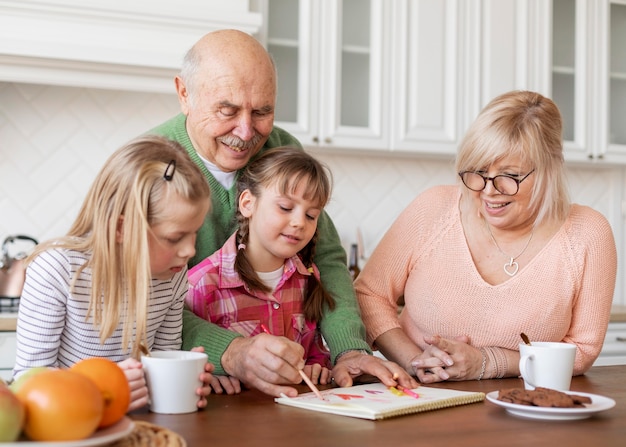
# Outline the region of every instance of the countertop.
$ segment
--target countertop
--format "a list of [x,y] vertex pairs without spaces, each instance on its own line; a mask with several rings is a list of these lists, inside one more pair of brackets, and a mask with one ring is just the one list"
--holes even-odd
[[[623,446],[626,438],[626,391],[623,380],[626,373],[626,365],[593,367],[585,375],[572,378],[571,391],[592,394],[594,399],[609,397],[617,402],[614,407],[581,420],[554,420],[517,417],[489,401],[375,421],[333,415],[276,404],[272,398],[254,390],[248,390],[236,395],[210,395],[206,409],[192,413],[171,415],[151,413],[143,409],[130,413],[130,418],[149,422],[183,435],[189,447],[203,446],[238,447],[269,445],[276,447],[361,446],[391,446],[398,447],[422,445],[433,447],[460,445],[467,447],[532,446],[536,447],[561,445],[570,447],[605,446]],[[516,378],[456,382],[442,382],[428,387],[435,387],[488,393],[501,389],[522,387],[522,382]],[[305,387],[298,385],[298,391],[306,391]]]
[[17,322],[17,313],[6,313],[0,312],[0,331],[15,331]]

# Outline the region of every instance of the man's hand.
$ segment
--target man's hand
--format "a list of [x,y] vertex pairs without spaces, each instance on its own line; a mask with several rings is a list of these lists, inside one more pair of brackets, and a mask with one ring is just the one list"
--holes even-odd
[[399,384],[407,388],[416,388],[420,385],[405,370],[396,363],[357,351],[351,351],[341,356],[332,371],[333,378],[336,384],[341,387],[345,387],[352,386],[354,378],[364,374],[368,374],[377,377],[381,382],[387,386],[395,386]]
[[237,378],[230,376],[217,375],[213,375],[211,382],[211,387],[216,394],[221,394],[225,393],[229,395],[238,394],[242,391],[241,382]]
[[229,375],[238,379],[247,386],[255,388],[267,394],[278,397],[282,394],[292,397],[298,396],[297,389],[283,385],[300,383],[302,379],[298,371],[306,366],[303,359],[304,351],[302,346],[285,338],[266,334],[260,334],[253,337],[239,337],[233,340],[226,350],[221,361],[224,369]]

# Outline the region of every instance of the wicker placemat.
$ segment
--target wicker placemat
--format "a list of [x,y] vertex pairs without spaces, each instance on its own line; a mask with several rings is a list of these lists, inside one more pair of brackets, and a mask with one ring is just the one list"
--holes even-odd
[[133,431],[126,437],[111,444],[110,447],[142,447],[146,446],[163,447],[188,447],[185,439],[177,433],[168,429],[148,422],[135,420]]

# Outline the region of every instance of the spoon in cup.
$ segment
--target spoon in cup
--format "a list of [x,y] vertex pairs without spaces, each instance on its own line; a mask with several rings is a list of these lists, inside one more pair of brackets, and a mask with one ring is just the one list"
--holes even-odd
[[520,336],[525,344],[530,346],[531,344],[531,343],[527,335],[523,332],[522,333],[521,331]]
[[150,355],[150,352],[148,348],[146,347],[144,343],[140,343],[139,348],[143,355],[147,357],[151,356]]

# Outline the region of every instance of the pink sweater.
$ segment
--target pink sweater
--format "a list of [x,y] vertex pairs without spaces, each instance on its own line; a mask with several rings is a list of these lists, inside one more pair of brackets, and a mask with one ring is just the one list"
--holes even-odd
[[[530,263],[523,265],[515,276],[500,285],[489,285],[476,270],[465,239],[458,206],[460,194],[458,186],[440,186],[429,189],[417,197],[400,215],[383,238],[354,284],[370,344],[388,330],[401,327],[420,348],[425,349],[424,335],[440,334],[445,337],[468,335],[474,347],[493,346],[517,351],[522,331],[535,341],[562,341],[577,344],[574,375],[582,374],[590,368],[600,352],[607,329],[614,291],[617,265],[616,247],[610,225],[600,213],[588,207],[573,204],[567,219],[555,235]],[[406,306],[398,318],[396,302],[403,294]]]

